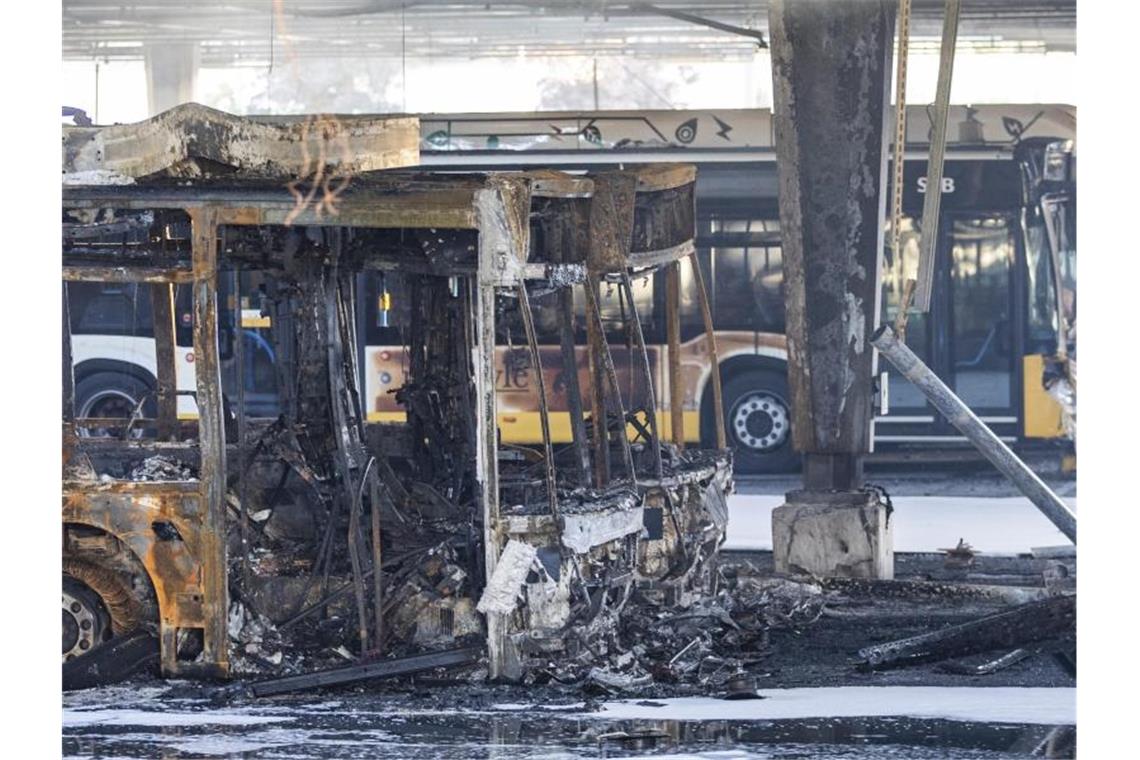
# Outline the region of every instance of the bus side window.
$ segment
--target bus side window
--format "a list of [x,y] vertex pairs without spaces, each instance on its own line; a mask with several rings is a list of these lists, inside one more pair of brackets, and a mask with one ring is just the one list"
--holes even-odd
[[401,275],[389,272],[366,271],[360,276],[364,278],[364,301],[365,343],[370,346],[401,346],[403,342],[402,334],[410,319],[410,305],[405,282]]
[[774,220],[714,220],[711,236],[712,275],[714,296],[714,322],[720,329],[783,333],[785,328],[784,283],[781,246],[765,239],[765,233],[777,233],[780,225]]
[[193,347],[193,341],[192,286],[185,284],[175,285],[175,343],[181,347]]
[[129,283],[69,282],[68,289],[72,334],[143,337],[153,337],[153,325],[149,286]]
[[[624,344],[627,338],[623,316],[629,318],[629,306],[618,283],[602,281],[599,286],[599,311],[609,342]],[[660,342],[663,338],[659,329],[654,300],[655,284],[655,277],[649,274],[631,277],[632,294],[646,343]],[[574,287],[574,298],[575,312],[579,329],[584,336],[586,328],[583,319],[585,312],[583,286]]]

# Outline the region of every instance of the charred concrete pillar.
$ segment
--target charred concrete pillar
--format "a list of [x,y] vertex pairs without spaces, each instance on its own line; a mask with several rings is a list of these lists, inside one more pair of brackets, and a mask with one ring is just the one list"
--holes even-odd
[[888,513],[873,494],[862,491],[862,459],[869,450],[872,407],[873,349],[869,341],[877,321],[887,156],[886,128],[895,12],[895,0],[773,0],[769,9],[774,91],[774,123],[780,187],[780,209],[787,298],[787,330],[794,444],[804,455],[804,488],[787,494],[787,503],[773,513],[774,554],[777,570],[835,576],[890,577],[894,571]]
[[156,115],[177,105],[194,100],[199,60],[199,51],[196,43],[176,43],[174,44],[149,44],[145,46],[144,57],[147,83],[148,111],[150,116]]

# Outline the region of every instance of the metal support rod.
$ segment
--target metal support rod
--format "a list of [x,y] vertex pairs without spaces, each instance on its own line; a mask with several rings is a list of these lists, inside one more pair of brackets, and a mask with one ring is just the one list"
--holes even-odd
[[936,252],[939,235],[939,221],[946,140],[947,121],[960,8],[960,0],[946,0],[944,23],[940,49],[941,53],[936,95],[932,120],[933,133],[927,171],[927,186],[923,209],[920,259],[914,296],[914,305],[922,314],[929,311],[932,293]]
[[1064,222],[1053,218],[1053,213],[1058,207],[1054,199],[1046,197],[1041,200],[1040,206],[1044,219],[1044,227],[1049,248],[1055,308],[1057,316],[1057,330],[1058,336],[1055,356],[1058,360],[1067,361],[1067,355],[1069,328],[1063,295],[1064,291],[1063,273],[1060,252],[1060,242],[1056,226],[1058,222]]
[[384,640],[383,617],[383,581],[380,501],[381,487],[374,467],[369,467],[366,475],[369,492],[371,512],[372,571],[374,619],[374,647],[376,651],[382,651]]
[[65,423],[74,423],[75,415],[74,392],[74,369],[71,342],[71,325],[68,286],[65,281],[62,285],[62,380],[62,418]]
[[561,359],[566,383],[566,390],[575,459],[579,469],[580,482],[584,484],[589,481],[590,463],[583,413],[583,405],[578,373],[578,359],[575,345],[574,326],[573,292],[571,288],[561,288],[557,295],[561,317],[559,326]]
[[604,390],[605,384],[601,357],[602,351],[603,333],[598,321],[594,318],[595,306],[597,298],[596,281],[591,278],[582,284],[586,297],[586,319],[591,396],[591,416],[593,427],[594,448],[593,457],[595,480],[595,487],[602,488],[608,483],[610,470],[609,439],[606,419],[605,394]]
[[698,299],[702,314],[708,346],[715,413],[714,417],[716,434],[716,445],[719,450],[727,449],[722,388],[712,315],[704,279],[696,251],[690,253],[690,262],[693,269]]
[[150,286],[150,293],[155,344],[157,417],[157,435],[159,440],[166,441],[173,440],[177,431],[177,400],[174,295],[172,284],[155,284]]
[[762,32],[717,21],[678,10],[658,7],[649,3],[636,3],[631,6],[631,9],[658,15],[733,34],[749,37],[754,39],[758,48],[767,48],[768,44]]
[[[654,456],[654,476],[660,481],[663,476],[663,467],[659,433],[657,429],[657,403],[655,390],[655,380],[649,360],[640,319],[635,305],[631,280],[628,271],[621,273],[621,285],[625,292],[629,305],[632,330],[645,380],[645,393],[648,398],[647,420],[652,439],[650,443]],[[630,378],[632,382],[633,374],[631,366]]]
[[670,400],[671,440],[678,448],[684,448],[683,388],[681,384],[680,369],[680,261],[674,261],[667,265],[665,272],[666,278],[665,304],[668,353],[668,380]]
[[900,340],[889,326],[883,325],[872,337],[872,344],[917,388],[929,399],[933,406],[973,444],[994,466],[1011,480],[1066,537],[1076,544],[1076,517],[1067,505],[1029,468]]
[[[361,653],[369,651],[368,621],[359,538],[362,507],[360,496],[361,492],[352,473],[353,462],[348,448],[352,439],[347,408],[349,391],[345,384],[346,380],[342,325],[340,317],[338,274],[335,268],[324,281],[327,352],[326,356],[336,448],[334,455],[335,466],[341,481],[341,492],[333,500],[343,500],[348,508],[347,546],[353,578]],[[340,239],[336,238],[335,244],[338,257],[341,250]]]
[[[900,0],[898,11],[898,55],[896,63],[895,130],[892,164],[891,236],[891,250],[896,261],[901,262],[901,226],[903,198],[906,137],[906,92],[909,50],[910,6],[912,0]],[[904,293],[896,316],[895,329],[901,338],[905,340],[905,330],[908,318],[909,306],[913,298],[914,282],[908,278],[904,284]]]
[[[637,479],[633,463],[630,444],[626,429],[625,405],[623,401],[614,363],[605,334],[598,301],[598,281],[596,276],[589,275],[586,288],[587,298],[586,308],[595,321],[600,339],[600,361],[604,376],[613,394],[613,400],[616,405],[620,426],[618,436],[621,447],[625,469],[632,481]],[[603,398],[603,417],[600,422],[604,429],[606,423],[604,412],[605,407]]]
[[461,666],[478,662],[483,649],[476,647],[468,647],[463,649],[446,650],[366,663],[310,673],[280,677],[253,683],[250,688],[254,696],[263,697],[290,692],[334,686],[405,675],[437,668]]
[[[240,465],[238,469],[238,496],[240,503],[240,528],[242,588],[248,594],[250,587],[249,539],[248,489],[247,432],[247,420],[245,402],[245,364],[242,310],[240,287],[240,271],[234,268],[231,279],[232,287],[234,330],[234,342],[233,351],[236,368],[237,426],[237,451]],[[156,310],[155,319],[157,328],[158,314]]]
[[557,521],[559,516],[553,448],[550,429],[549,412],[543,368],[525,281],[517,286],[520,313],[522,317],[537,380],[540,419],[543,439],[545,462],[545,473],[549,504],[552,517]]

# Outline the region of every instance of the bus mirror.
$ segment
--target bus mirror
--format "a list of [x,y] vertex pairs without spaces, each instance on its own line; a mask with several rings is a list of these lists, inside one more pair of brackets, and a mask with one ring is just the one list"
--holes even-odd
[[1043,179],[1047,181],[1060,182],[1070,181],[1070,164],[1073,148],[1073,143],[1070,139],[1051,142],[1046,146],[1044,154]]
[[875,384],[875,405],[880,416],[885,416],[890,413],[889,388],[889,373],[884,371],[880,373]]

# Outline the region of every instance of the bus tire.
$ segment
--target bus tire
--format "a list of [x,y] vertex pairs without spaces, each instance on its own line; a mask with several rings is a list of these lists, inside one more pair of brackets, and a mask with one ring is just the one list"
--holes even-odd
[[[782,373],[770,370],[750,370],[730,376],[724,384],[722,392],[724,406],[723,411],[727,443],[734,453],[734,470],[740,474],[784,473],[796,470],[800,464],[800,456],[792,446],[790,393],[786,376]],[[704,415],[706,428],[704,439],[710,442],[715,441],[715,422],[710,415]]]
[[[98,417],[127,417],[140,399],[152,393],[153,388],[143,381],[127,373],[112,371],[97,371],[83,377],[75,383],[75,418]],[[155,415],[155,404],[152,397],[144,405],[143,416],[151,417]]]

